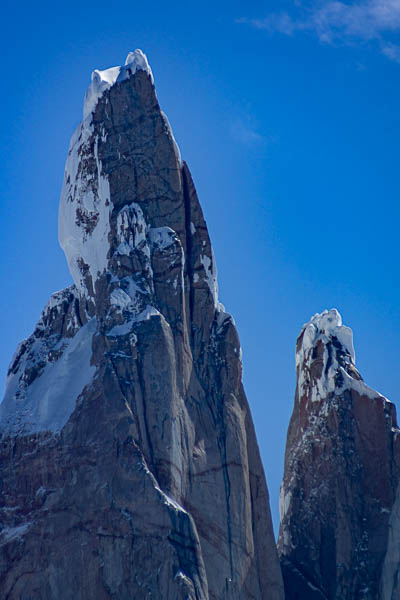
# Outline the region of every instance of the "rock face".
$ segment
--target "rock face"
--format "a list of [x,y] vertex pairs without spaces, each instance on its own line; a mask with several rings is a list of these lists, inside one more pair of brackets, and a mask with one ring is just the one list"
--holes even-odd
[[0,475],[0,597],[10,600],[201,599],[283,600],[283,588],[271,522],[267,489],[249,409],[241,381],[240,345],[233,319],[218,301],[215,263],[206,226],[188,167],[182,162],[169,125],[157,102],[151,70],[143,53],[130,53],[125,66],[94,72],[85,102],[84,119],[71,140],[60,207],[60,239],[75,283],[52,296],[31,336],[20,344],[10,366],[6,394],[0,409],[1,450]]
[[288,432],[285,462],[285,470],[280,499],[281,525],[278,545],[280,554],[287,600],[394,600],[400,598],[399,560],[400,556],[400,500],[399,496],[400,456],[400,440],[394,405],[366,385],[356,369],[351,329],[342,326],[340,314],[335,309],[316,315],[303,328],[297,341],[296,355],[297,381],[295,404]]

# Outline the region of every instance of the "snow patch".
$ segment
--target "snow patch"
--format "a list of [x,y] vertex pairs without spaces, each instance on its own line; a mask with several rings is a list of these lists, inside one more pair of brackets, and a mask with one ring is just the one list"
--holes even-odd
[[92,349],[92,339],[96,329],[96,319],[94,318],[81,328],[73,338],[64,339],[64,348],[61,356],[55,363],[48,363],[39,376],[29,385],[24,387],[20,380],[20,372],[10,376],[8,380],[5,396],[0,408],[0,429],[7,434],[14,435],[34,433],[41,431],[47,431],[58,432],[65,425],[75,408],[76,400],[83,390],[92,381],[96,368],[91,365]]
[[177,502],[173,499],[162,490],[161,489],[153,475],[149,469],[143,457],[138,463],[139,468],[144,470],[144,471],[150,478],[154,486],[154,488],[160,496],[163,501],[165,505],[171,508],[176,512],[180,512],[186,515],[190,514]]
[[365,396],[371,399],[376,399],[380,398],[386,402],[390,402],[385,397],[375,390],[367,385],[364,381],[354,379],[341,367],[341,373],[344,379],[343,389],[349,388],[357,392],[361,396]]
[[107,334],[108,337],[113,337],[118,336],[125,335],[131,332],[132,326],[135,322],[136,323],[148,320],[154,316],[161,316],[161,313],[153,306],[147,305],[145,309],[139,313],[131,315],[129,319],[125,322],[121,324],[114,326]]
[[148,233],[151,244],[161,250],[163,250],[169,247],[175,243],[177,238],[176,233],[172,228],[165,226],[164,227],[150,228]]
[[32,522],[26,522],[14,527],[6,527],[1,530],[0,535],[0,545],[3,545],[5,543],[21,537],[26,534],[30,527],[32,526]]
[[[64,180],[59,209],[59,242],[66,256],[70,272],[78,289],[82,295],[88,294],[84,274],[88,269],[92,279],[93,287],[97,279],[107,268],[107,257],[109,248],[108,237],[110,229],[110,214],[112,206],[110,199],[110,189],[108,180],[102,171],[102,164],[98,156],[98,135],[93,139],[94,131],[92,125],[84,121],[72,137],[65,168]],[[92,155],[92,143],[95,162],[95,170],[88,169],[84,158]]]
[[110,300],[111,304],[121,309],[125,309],[129,307],[131,303],[131,297],[125,292],[120,288],[115,288],[112,292],[110,296]]
[[286,491],[284,485],[282,484],[280,489],[279,502],[279,512],[281,521],[284,521],[283,520],[287,513],[288,513],[291,501],[292,495],[291,491]]
[[137,322],[145,321],[150,319],[151,317],[156,316],[161,316],[161,314],[154,306],[148,305],[147,305],[145,309],[142,312],[135,316],[134,321]]
[[69,292],[74,294],[75,286],[70,286],[70,287],[63,289],[53,293],[50,297],[47,303],[43,309],[41,315],[41,320],[54,308],[59,307],[66,298]]
[[129,256],[133,248],[125,241],[122,241],[117,248],[116,253],[116,254]]
[[158,488],[162,495],[164,500],[164,502],[167,506],[172,508],[177,512],[183,512],[184,514],[188,514],[186,510],[177,502],[174,500],[159,488]]
[[211,292],[214,302],[215,307],[217,307],[218,299],[218,295],[217,272],[216,265],[213,250],[211,258],[206,255],[200,255],[200,261],[204,268],[205,274],[205,278]]
[[140,248],[149,258],[150,252],[147,246],[147,237],[148,227],[141,208],[137,203],[134,202],[123,207],[120,211],[117,217],[117,234],[120,244],[119,249],[123,244],[123,253],[128,254],[136,248]]
[[129,320],[119,325],[114,326],[107,334],[107,337],[114,337],[126,335],[131,332],[132,325],[134,321],[133,320]]
[[175,575],[174,578],[175,579],[183,583],[183,582],[187,584],[188,583],[192,584],[192,583],[191,579],[187,576],[186,576],[182,570],[178,570]]

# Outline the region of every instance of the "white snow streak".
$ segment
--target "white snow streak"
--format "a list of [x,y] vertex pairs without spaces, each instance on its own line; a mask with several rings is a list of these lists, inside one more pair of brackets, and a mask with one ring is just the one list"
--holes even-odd
[[58,432],[65,425],[75,408],[76,400],[86,386],[91,382],[95,372],[95,367],[90,365],[92,354],[92,338],[96,328],[96,319],[94,318],[81,328],[73,338],[64,340],[65,346],[62,356],[54,363],[48,363],[40,375],[25,389],[20,383],[20,371],[9,377],[4,399],[0,407],[0,430],[11,435],[25,434],[46,431]]

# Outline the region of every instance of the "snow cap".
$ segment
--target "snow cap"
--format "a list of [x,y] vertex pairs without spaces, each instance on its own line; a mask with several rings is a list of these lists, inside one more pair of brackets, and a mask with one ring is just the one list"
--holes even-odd
[[346,389],[356,391],[359,395],[371,398],[383,398],[382,395],[365,384],[355,366],[355,355],[353,343],[353,333],[351,328],[342,325],[342,319],[340,313],[335,308],[315,314],[303,327],[298,340],[296,352],[296,365],[298,373],[298,393],[300,398],[307,394],[313,401],[321,401],[328,398],[333,394],[340,395]]
[[146,56],[139,48],[133,52],[129,52],[125,61],[125,66],[120,66],[112,67],[102,71],[97,69],[92,72],[91,83],[85,95],[83,115],[85,119],[93,113],[102,94],[116,83],[127,79],[133,75],[136,71],[141,70],[145,71],[150,77],[154,85],[154,78]]
[[342,325],[342,317],[337,309],[333,308],[329,310],[325,310],[321,313],[317,313],[311,318],[309,322],[303,325],[300,336],[303,334],[301,345],[297,352],[297,357],[300,358],[300,353],[303,357],[308,351],[314,347],[318,340],[322,339],[325,343],[335,337],[339,342],[346,353],[351,357],[353,364],[355,363],[355,355],[353,343],[353,333],[351,328]]

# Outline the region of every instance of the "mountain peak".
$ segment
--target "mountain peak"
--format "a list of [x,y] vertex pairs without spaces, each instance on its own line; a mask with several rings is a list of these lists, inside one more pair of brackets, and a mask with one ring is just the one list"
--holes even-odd
[[115,84],[132,76],[139,70],[146,72],[154,85],[154,80],[151,68],[149,64],[146,56],[139,48],[134,51],[129,52],[123,66],[117,66],[102,70],[95,69],[92,73],[91,82],[85,95],[83,115],[85,119],[91,115],[94,111],[100,98],[104,92]]
[[[150,227],[171,226],[170,222],[159,218],[161,200],[165,209],[170,199],[175,205],[180,199],[181,175],[180,154],[167,118],[159,107],[153,83],[153,76],[146,57],[140,49],[129,53],[124,65],[92,72],[92,80],[86,94],[84,112],[86,116],[72,137],[66,164],[59,213],[59,240],[66,256],[70,272],[80,295],[94,299],[98,280],[106,274],[119,280],[121,273],[120,264],[141,244],[149,245],[151,236],[147,239]],[[170,178],[167,182],[161,167],[154,163],[154,154],[163,152],[163,160],[170,173]],[[150,212],[154,215],[156,223],[150,224],[146,218],[152,198],[159,200]],[[147,262],[151,249],[147,248]]]
[[[52,297],[32,335],[20,345],[10,368],[6,394],[0,410],[0,563],[7,566],[0,573],[2,597],[32,597],[49,598],[87,600],[117,598],[162,598],[166,600],[245,600],[283,600],[283,587],[268,501],[268,493],[248,403],[243,390],[240,344],[233,319],[218,301],[215,263],[208,231],[188,166],[182,162],[168,121],[159,106],[148,62],[139,50],[129,54],[125,66],[94,72],[86,100],[87,115],[73,136],[67,158],[59,216],[59,237],[75,284]],[[47,540],[45,557],[41,540]]]
[[311,402],[322,401],[334,396],[342,394],[345,389],[353,390],[361,395],[372,398],[382,397],[382,395],[365,384],[355,365],[355,355],[352,328],[342,325],[342,318],[338,310],[334,308],[315,314],[302,328],[296,346],[297,391],[299,398],[308,398]]
[[298,358],[301,359],[301,352],[304,354],[312,349],[320,339],[327,341],[330,339],[336,338],[341,345],[344,352],[348,354],[354,364],[355,356],[353,344],[353,333],[350,327],[343,326],[341,315],[337,309],[333,308],[316,314],[303,327],[300,334],[301,344],[297,352]]

